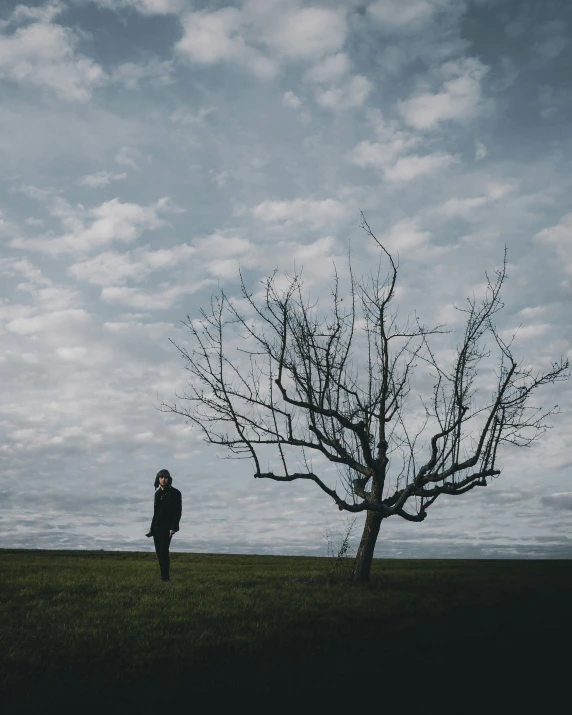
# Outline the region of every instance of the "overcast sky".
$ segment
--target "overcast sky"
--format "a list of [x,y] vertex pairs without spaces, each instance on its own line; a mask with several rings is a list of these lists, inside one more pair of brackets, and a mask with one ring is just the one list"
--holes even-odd
[[[509,264],[499,331],[520,327],[513,350],[525,363],[546,367],[554,357],[571,356],[572,238],[572,42],[569,0],[308,0],[196,0],[67,0],[19,5],[3,0],[0,27],[0,385],[1,545],[28,548],[153,549],[144,535],[151,519],[154,475],[167,467],[183,495],[183,521],[171,548],[189,551],[326,554],[328,526],[342,529],[346,518],[315,486],[254,481],[252,463],[226,461],[183,421],[156,409],[185,388],[184,364],[168,338],[183,344],[188,337],[180,321],[197,316],[219,284],[233,295],[240,265],[252,288],[274,269],[303,268],[308,290],[326,296],[334,261],[341,266],[350,244],[357,266],[367,267],[375,255],[360,225],[360,208],[377,236],[400,257],[399,298],[404,314],[415,310],[426,323],[447,321],[454,330],[462,327],[455,309],[470,294],[481,295],[485,273],[499,267],[506,243]],[[423,524],[393,518],[383,523],[376,555],[412,557],[572,557],[572,389],[569,382],[540,394],[537,404],[561,405],[550,432],[532,449],[502,451],[502,475],[486,488],[436,502]]]

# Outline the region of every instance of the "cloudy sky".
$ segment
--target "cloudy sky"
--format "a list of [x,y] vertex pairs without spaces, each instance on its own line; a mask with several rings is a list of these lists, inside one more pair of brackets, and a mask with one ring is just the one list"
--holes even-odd
[[[253,288],[274,269],[303,268],[307,289],[326,295],[334,261],[341,266],[350,244],[358,269],[374,260],[371,243],[359,226],[361,209],[378,237],[400,257],[399,300],[405,314],[416,309],[422,320],[462,327],[453,305],[481,292],[486,273],[499,266],[506,243],[509,264],[499,331],[519,330],[513,349],[526,363],[545,367],[553,357],[572,356],[570,323],[572,288],[571,4],[566,0],[233,0],[71,0],[18,4],[3,0],[0,21],[0,400],[1,542],[4,547],[151,550],[144,536],[150,520],[155,472],[168,467],[183,495],[184,517],[172,548],[189,551],[326,554],[326,528],[344,528],[345,518],[314,485],[283,485],[254,479],[251,463],[226,461],[182,420],[157,408],[185,388],[184,365],[169,339],[185,344],[184,318],[197,316],[218,286],[236,293],[239,265]],[[533,449],[503,451],[501,477],[467,495],[437,502],[421,525],[391,519],[383,524],[376,556],[572,557],[572,389],[569,382],[539,394],[539,404],[561,406],[553,428]]]

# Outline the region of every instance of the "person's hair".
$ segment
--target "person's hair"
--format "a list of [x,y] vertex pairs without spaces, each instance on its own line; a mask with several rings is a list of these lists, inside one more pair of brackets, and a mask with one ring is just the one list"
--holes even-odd
[[171,486],[172,482],[172,478],[168,470],[166,469],[162,469],[157,473],[154,484],[154,487],[156,490],[159,486],[159,478],[162,477],[167,477],[168,479],[167,486]]

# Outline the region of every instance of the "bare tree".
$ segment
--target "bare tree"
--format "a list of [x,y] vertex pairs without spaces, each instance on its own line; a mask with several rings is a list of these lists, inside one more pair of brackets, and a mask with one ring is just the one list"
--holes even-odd
[[[229,448],[232,458],[252,458],[256,477],[283,482],[311,480],[344,511],[367,514],[355,561],[354,581],[367,582],[382,520],[395,516],[414,522],[424,521],[428,509],[441,494],[461,495],[500,474],[496,456],[502,443],[526,447],[545,433],[548,418],[557,408],[545,410],[529,406],[530,398],[539,387],[568,378],[568,361],[559,360],[546,371],[535,371],[514,359],[510,342],[502,339],[492,319],[503,306],[499,296],[506,277],[506,258],[492,280],[487,276],[487,296],[481,301],[469,297],[463,336],[448,369],[438,364],[432,337],[447,331],[441,326],[426,328],[415,318],[400,326],[394,304],[398,265],[370,228],[362,213],[362,227],[380,251],[379,271],[357,281],[349,259],[349,295],[342,297],[336,268],[327,312],[305,295],[300,274],[288,276],[285,289],[279,287],[276,272],[264,281],[262,298],[256,300],[247,289],[241,274],[242,299],[237,301],[220,290],[199,320],[186,319],[193,341],[192,351],[173,343],[183,357],[190,375],[189,390],[174,405],[162,404],[161,409],[184,416],[200,428],[207,442]],[[338,467],[344,491],[337,490],[312,469],[311,454],[321,456]],[[433,378],[425,400],[419,395],[410,395],[415,368],[422,365]],[[496,368],[487,399],[477,400],[487,386],[478,387],[479,370],[493,355]],[[269,448],[275,450],[280,469],[263,471],[261,464]],[[382,277],[381,264],[386,263],[388,274]],[[495,353],[486,348],[487,337]]]

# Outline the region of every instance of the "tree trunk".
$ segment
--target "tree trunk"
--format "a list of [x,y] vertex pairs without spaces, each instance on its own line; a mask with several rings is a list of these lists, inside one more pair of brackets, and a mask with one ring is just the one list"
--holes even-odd
[[354,582],[368,582],[370,577],[370,573],[374,550],[378,535],[382,519],[382,515],[376,512],[368,511],[364,528],[359,548],[356,555],[353,578]]

